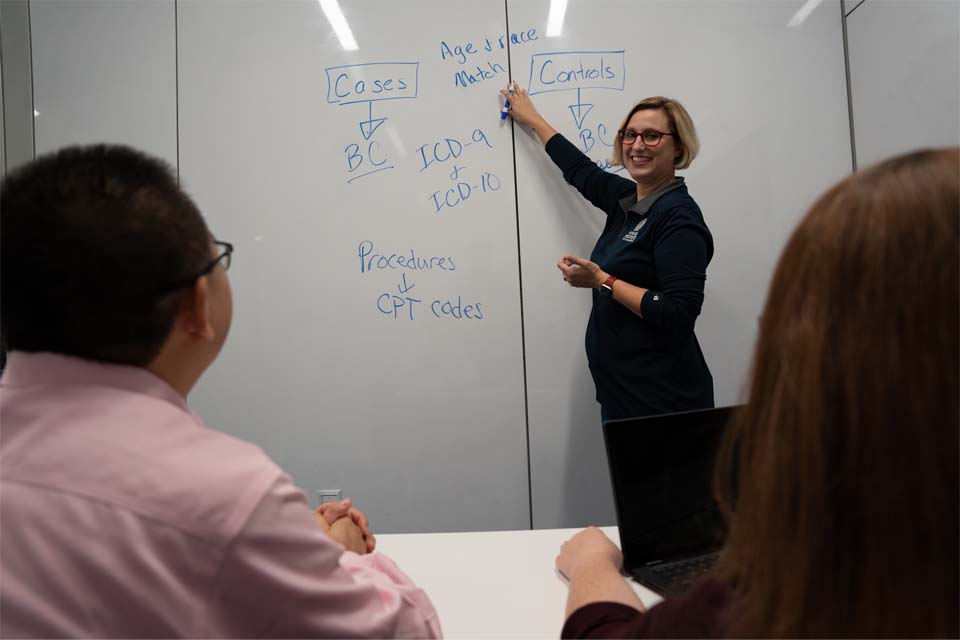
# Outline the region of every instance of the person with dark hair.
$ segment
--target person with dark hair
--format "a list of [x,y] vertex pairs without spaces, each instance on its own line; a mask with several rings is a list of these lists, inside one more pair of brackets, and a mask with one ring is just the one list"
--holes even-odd
[[714,252],[713,239],[699,207],[676,171],[689,168],[701,146],[691,117],[680,101],[660,96],[643,99],[631,107],[618,130],[611,163],[622,167],[630,179],[601,169],[557,131],[538,113],[527,91],[515,84],[501,93],[509,103],[508,112],[515,121],[529,127],[544,146],[544,150],[562,172],[564,179],[607,217],[589,260],[575,255],[562,255],[557,265],[569,287],[592,289],[592,307],[584,342],[602,420],[635,417],[714,407],[713,379],[693,328],[703,305],[706,270]]
[[769,289],[752,366],[748,405],[731,419],[716,467],[715,490],[728,519],[729,533],[715,573],[696,582],[687,593],[646,610],[620,573],[620,550],[597,529],[583,530],[563,545],[556,565],[571,581],[563,637],[958,637],[960,614],[958,590],[960,390],[960,149],[914,151],[850,176],[820,198],[793,233],[779,261]]
[[228,275],[233,245],[214,240],[196,206],[164,163],[124,146],[71,147],[38,159],[6,177],[0,188],[0,341],[10,354],[0,382],[0,573],[0,637],[392,637],[438,637],[441,629],[430,601],[388,558],[378,553],[366,517],[346,500],[311,512],[302,491],[259,448],[206,427],[186,405],[186,396],[221,351],[232,320],[232,298]]

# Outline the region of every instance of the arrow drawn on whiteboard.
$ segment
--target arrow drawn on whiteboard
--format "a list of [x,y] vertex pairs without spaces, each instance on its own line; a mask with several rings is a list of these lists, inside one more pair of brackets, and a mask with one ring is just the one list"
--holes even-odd
[[403,285],[398,285],[398,289],[400,294],[404,294],[416,286],[413,284],[407,285],[406,276],[404,272],[402,275]]
[[577,88],[577,103],[573,105],[567,105],[573,116],[578,129],[582,129],[582,125],[587,115],[592,109],[594,105],[591,103],[582,103],[581,98],[581,89]]
[[372,113],[372,101],[368,101],[369,109],[369,119],[365,121],[361,121],[359,124],[364,140],[369,140],[380,125],[382,125],[388,118],[380,118],[374,119]]

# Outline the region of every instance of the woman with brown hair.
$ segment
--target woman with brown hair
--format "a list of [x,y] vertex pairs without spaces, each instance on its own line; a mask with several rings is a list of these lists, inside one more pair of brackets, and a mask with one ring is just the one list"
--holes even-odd
[[564,637],[728,636],[733,637],[956,637],[958,633],[958,501],[958,411],[960,407],[960,253],[960,149],[917,152],[892,159],[847,178],[820,199],[795,230],[779,262],[767,297],[751,374],[748,405],[733,418],[720,453],[715,485],[730,526],[727,542],[714,575],[700,580],[686,593],[646,611],[619,573],[620,551],[595,528],[580,532],[563,546],[556,565],[571,580]]

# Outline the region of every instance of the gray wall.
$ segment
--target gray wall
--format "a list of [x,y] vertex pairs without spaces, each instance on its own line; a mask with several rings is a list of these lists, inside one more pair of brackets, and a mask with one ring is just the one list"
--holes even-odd
[[[6,167],[5,136],[2,125],[3,121],[0,119],[0,175],[6,175]],[[0,117],[2,119],[3,91],[2,68],[2,62],[0,62]],[[2,52],[2,37],[0,37],[0,52]],[[0,53],[0,59],[2,59],[2,53]]]
[[3,125],[2,129],[4,172],[34,158],[34,128],[29,3],[25,0],[4,0],[0,5],[0,60],[2,84]]
[[175,6],[173,0],[152,0],[148,2],[45,0],[30,3],[36,150],[40,154],[66,145],[100,142],[128,144],[177,165],[177,106]]
[[890,156],[924,147],[954,146],[960,144],[960,3],[955,0],[867,0],[861,3],[848,3],[847,27],[850,73],[850,88],[855,136],[857,167],[863,167]]
[[132,2],[113,0],[45,1],[3,0],[0,4],[0,57],[2,65],[4,161],[10,170],[40,154],[70,144],[105,142],[128,144],[165,159],[177,167],[175,12],[175,0]]

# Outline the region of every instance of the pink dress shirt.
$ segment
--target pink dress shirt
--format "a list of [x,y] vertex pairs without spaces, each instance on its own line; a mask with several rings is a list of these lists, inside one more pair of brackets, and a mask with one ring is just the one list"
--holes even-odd
[[387,557],[379,553],[361,556],[345,551],[320,530],[301,490],[257,447],[206,427],[171,387],[145,369],[92,362],[56,354],[12,352],[0,382],[0,637],[440,637],[440,625],[429,599]]

